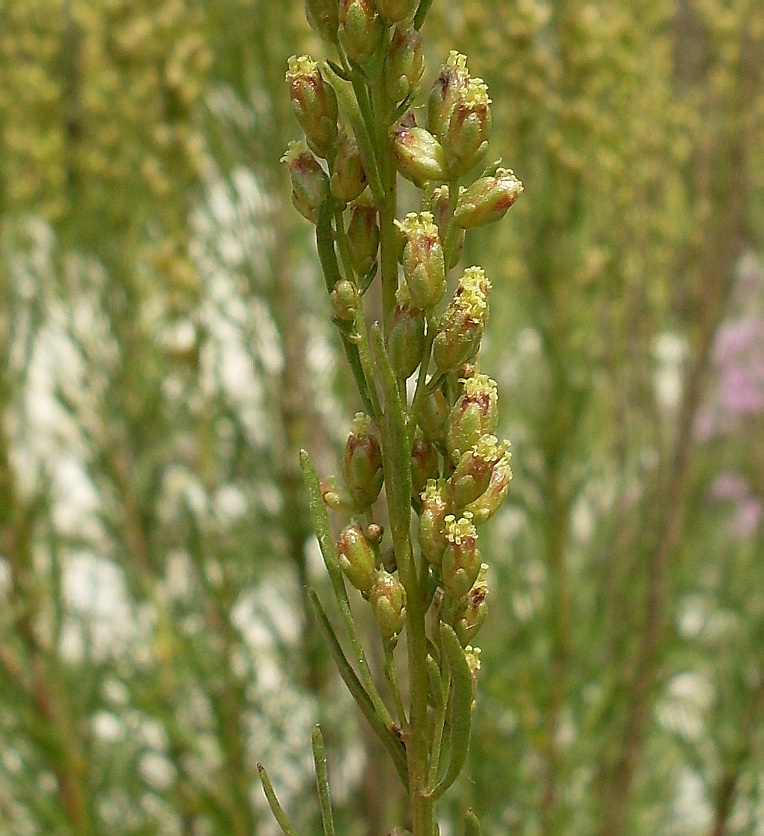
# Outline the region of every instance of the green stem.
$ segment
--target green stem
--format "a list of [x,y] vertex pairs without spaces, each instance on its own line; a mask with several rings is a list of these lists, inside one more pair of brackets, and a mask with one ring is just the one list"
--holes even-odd
[[405,733],[408,728],[408,720],[400,693],[394,657],[394,648],[390,642],[385,639],[384,644],[385,665],[384,669],[385,675],[390,685],[396,710],[398,714],[399,725]]

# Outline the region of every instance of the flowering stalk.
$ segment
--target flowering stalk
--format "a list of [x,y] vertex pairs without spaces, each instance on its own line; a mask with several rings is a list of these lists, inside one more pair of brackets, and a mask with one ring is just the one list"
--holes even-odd
[[[476,168],[485,157],[491,120],[486,84],[470,75],[465,57],[452,51],[430,91],[427,124],[419,127],[411,109],[425,68],[420,28],[431,3],[405,0],[311,0],[305,3],[312,28],[336,51],[337,62],[317,62],[306,56],[290,58],[287,80],[295,114],[306,136],[285,154],[295,206],[316,228],[318,252],[338,331],[367,412],[356,415],[342,460],[342,473],[319,480],[305,451],[301,454],[314,524],[345,634],[337,635],[315,591],[309,591],[319,623],[348,688],[394,762],[410,801],[408,828],[414,836],[433,836],[438,832],[435,805],[462,771],[468,751],[479,651],[470,645],[485,619],[488,585],[476,528],[494,514],[506,495],[510,478],[509,445],[493,436],[499,416],[496,383],[478,371],[480,344],[487,324],[491,284],[480,267],[469,267],[449,286],[449,273],[458,262],[465,230],[500,220],[523,189],[511,171],[494,164],[481,174]],[[388,707],[375,685],[349,606],[350,595],[366,599],[378,628],[394,705]],[[404,176],[423,191],[422,205],[431,209],[398,218],[397,177]],[[363,309],[367,292],[381,295],[382,322],[369,325]],[[319,778],[323,815],[326,822],[327,777]],[[479,833],[477,819],[471,811],[464,822],[467,832]],[[399,657],[398,636],[406,632],[405,660]],[[345,516],[331,525],[327,509]]]

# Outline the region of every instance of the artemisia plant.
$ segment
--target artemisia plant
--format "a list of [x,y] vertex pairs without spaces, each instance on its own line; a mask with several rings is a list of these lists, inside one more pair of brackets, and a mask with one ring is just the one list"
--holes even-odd
[[[317,620],[351,694],[389,754],[408,795],[410,819],[403,825],[415,836],[437,835],[436,804],[461,773],[467,755],[480,651],[471,645],[486,616],[486,566],[481,560],[477,528],[491,518],[505,498],[511,478],[509,444],[494,435],[498,419],[497,384],[479,370],[479,352],[488,317],[491,283],[479,265],[459,270],[451,288],[448,275],[459,265],[465,230],[501,219],[523,188],[511,170],[485,164],[491,116],[486,84],[469,73],[465,56],[451,52],[430,89],[425,109],[413,109],[424,71],[421,28],[432,0],[306,0],[307,21],[334,50],[334,60],[291,57],[286,75],[292,104],[305,140],[291,143],[283,159],[291,176],[293,205],[315,226],[318,254],[336,325],[366,412],[356,414],[345,446],[340,475],[319,479],[306,451],[301,457],[315,528],[339,612],[341,630],[336,631],[316,593],[310,592]],[[350,596],[361,596],[370,606],[384,651],[390,705],[376,686],[350,607]],[[314,746],[324,833],[334,833],[320,729],[315,729]],[[420,211],[398,219],[398,177],[406,178],[420,190]],[[277,801],[265,770],[259,767],[267,797],[284,833],[295,832]],[[371,294],[380,294],[382,321],[370,323],[364,308]],[[465,832],[479,833],[476,816],[467,812]]]

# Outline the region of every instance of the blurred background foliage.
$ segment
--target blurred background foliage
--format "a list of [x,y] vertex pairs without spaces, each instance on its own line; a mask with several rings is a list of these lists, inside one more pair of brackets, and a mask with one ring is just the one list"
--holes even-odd
[[[341,833],[383,835],[395,824],[401,801],[390,769],[350,707],[307,616],[302,585],[322,582],[296,463],[299,446],[309,447],[326,474],[357,406],[333,336],[309,226],[289,205],[287,179],[277,161],[296,130],[282,78],[289,54],[322,51],[303,19],[302,4],[260,0],[1,0],[0,25],[0,834],[274,834],[256,780],[255,761],[265,761],[302,832],[319,832],[309,753],[310,725],[320,720],[327,737]],[[457,806],[474,805],[488,834],[764,834],[764,7],[756,0],[466,0],[435,3],[425,28],[429,84],[449,49],[457,47],[488,82],[494,103],[493,151],[523,179],[526,192],[504,222],[469,239],[463,261],[482,264],[495,285],[484,369],[500,382],[505,435],[513,440],[515,481],[505,508],[483,536],[493,576],[471,770],[441,824],[446,835]]]

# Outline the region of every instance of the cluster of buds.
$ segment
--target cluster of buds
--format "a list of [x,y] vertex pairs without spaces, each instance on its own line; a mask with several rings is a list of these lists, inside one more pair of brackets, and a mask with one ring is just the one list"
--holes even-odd
[[[465,56],[452,51],[429,88],[425,120],[418,126],[412,107],[425,70],[421,23],[429,4],[414,0],[304,0],[309,24],[336,52],[339,60],[318,62],[307,56],[290,57],[286,77],[294,114],[305,138],[291,144],[283,158],[291,178],[293,202],[301,214],[314,225],[333,314],[369,415],[358,412],[345,444],[340,473],[322,480],[317,493],[328,508],[345,515],[335,546],[343,579],[367,601],[388,650],[392,646],[421,600],[457,635],[474,676],[479,666],[478,653],[467,647],[485,620],[488,587],[476,530],[497,512],[508,492],[511,477],[509,443],[497,439],[498,401],[497,384],[479,370],[479,352],[488,319],[491,284],[480,266],[467,267],[449,287],[449,275],[461,258],[466,230],[499,221],[518,198],[523,187],[512,171],[495,164],[478,173],[487,153],[492,104],[484,81],[470,74]],[[364,295],[381,273],[383,322],[371,351],[364,310]],[[420,211],[396,220],[396,172],[423,190]],[[384,481],[392,538],[375,519],[385,519],[385,502],[379,499]],[[409,538],[411,509],[419,517],[415,542]],[[411,473],[384,472],[406,466],[406,454]],[[438,635],[431,635],[428,646],[438,645]],[[409,537],[401,553],[401,537]]]

